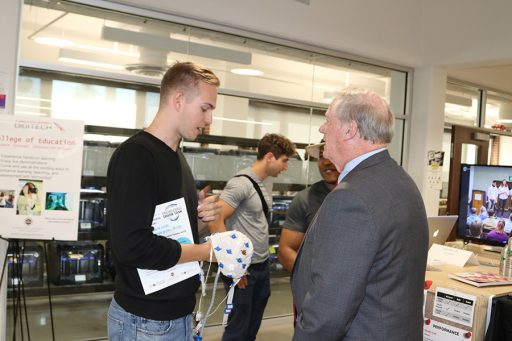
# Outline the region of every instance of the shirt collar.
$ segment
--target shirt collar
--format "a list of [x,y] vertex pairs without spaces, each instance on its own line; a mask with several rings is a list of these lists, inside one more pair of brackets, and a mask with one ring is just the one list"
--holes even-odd
[[340,183],[347,174],[363,161],[372,156],[382,151],[386,150],[385,146],[384,148],[380,148],[361,155],[360,155],[346,163],[346,164],[341,173],[338,179],[338,183]]

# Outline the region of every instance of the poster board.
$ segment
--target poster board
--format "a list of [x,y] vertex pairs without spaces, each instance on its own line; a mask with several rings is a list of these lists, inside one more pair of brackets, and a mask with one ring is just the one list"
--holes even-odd
[[77,240],[78,232],[78,216],[80,200],[80,188],[84,124],[80,121],[54,119],[29,116],[0,115],[0,222],[0,234],[3,238],[20,239],[34,239]]

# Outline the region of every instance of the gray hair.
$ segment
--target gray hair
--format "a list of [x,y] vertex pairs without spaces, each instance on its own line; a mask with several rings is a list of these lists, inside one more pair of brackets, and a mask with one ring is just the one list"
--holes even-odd
[[360,137],[365,140],[374,143],[390,143],[392,139],[394,130],[394,116],[386,102],[380,96],[375,93],[364,90],[356,89],[348,89],[343,91],[336,96],[333,110],[342,123],[347,123],[353,120],[357,125]]

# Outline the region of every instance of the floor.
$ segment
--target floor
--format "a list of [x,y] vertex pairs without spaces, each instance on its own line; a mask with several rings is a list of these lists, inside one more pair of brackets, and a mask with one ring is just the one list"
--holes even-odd
[[[291,315],[283,317],[270,318],[263,320],[262,325],[257,336],[257,341],[280,341],[291,340],[293,333],[293,319]],[[203,337],[204,341],[217,341],[221,340],[223,328],[222,326],[211,326],[213,327],[206,328]]]
[[[6,340],[45,340],[68,341],[83,341],[106,340],[106,314],[113,292],[101,292],[97,293],[66,295],[59,295],[52,297],[52,305],[54,332],[52,337],[50,306],[47,297],[26,297],[26,313],[23,304],[18,304],[22,309],[14,317],[12,299],[8,299],[7,316],[7,335]],[[288,277],[272,279],[272,294],[265,312],[265,317],[257,337],[258,341],[290,340],[293,334],[293,329],[291,313],[292,301]],[[223,304],[218,305],[224,297],[223,288],[217,288],[214,306],[219,305],[219,309],[208,319],[203,338],[206,341],[216,341],[221,339],[223,327],[221,325]],[[203,304],[206,310],[211,294],[211,284],[207,289],[207,295]],[[13,331],[16,320],[16,337],[13,339]],[[23,324],[23,330],[19,327]]]

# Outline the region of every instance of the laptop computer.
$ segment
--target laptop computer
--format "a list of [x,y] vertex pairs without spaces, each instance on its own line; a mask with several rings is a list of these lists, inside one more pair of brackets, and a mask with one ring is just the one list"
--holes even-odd
[[447,216],[433,216],[427,218],[429,230],[429,249],[434,243],[442,245],[446,242],[458,218],[458,215],[451,215]]

